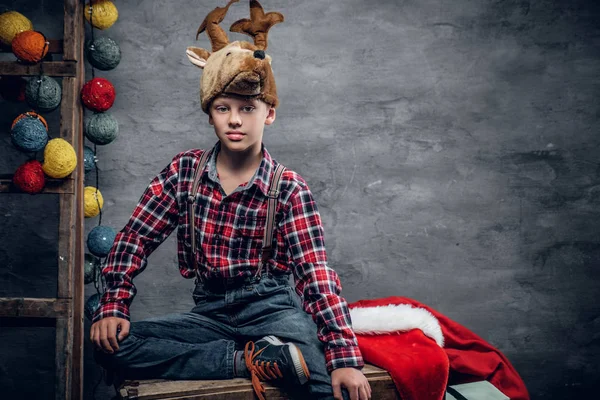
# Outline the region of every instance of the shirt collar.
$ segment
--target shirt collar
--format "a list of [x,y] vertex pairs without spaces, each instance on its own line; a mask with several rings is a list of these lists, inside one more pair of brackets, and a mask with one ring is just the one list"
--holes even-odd
[[[265,196],[268,194],[270,180],[272,173],[275,169],[274,165],[275,161],[274,161],[264,145],[265,144],[261,144],[261,150],[263,154],[263,157],[259,166],[252,177],[249,181],[244,190],[249,189],[255,184]],[[217,154],[220,152],[221,144],[219,140],[215,145],[209,158],[204,172],[208,173],[208,178],[216,183],[220,182],[217,176],[216,164]]]

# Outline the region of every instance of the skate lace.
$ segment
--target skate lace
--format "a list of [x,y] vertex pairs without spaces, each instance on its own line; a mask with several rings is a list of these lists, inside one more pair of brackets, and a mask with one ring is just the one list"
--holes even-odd
[[276,361],[275,362],[256,360],[256,357],[262,353],[266,347],[255,352],[255,347],[254,342],[250,341],[245,344],[244,355],[246,365],[251,375],[251,380],[254,391],[260,400],[265,400],[263,393],[265,393],[265,389],[261,381],[283,378],[283,375]]

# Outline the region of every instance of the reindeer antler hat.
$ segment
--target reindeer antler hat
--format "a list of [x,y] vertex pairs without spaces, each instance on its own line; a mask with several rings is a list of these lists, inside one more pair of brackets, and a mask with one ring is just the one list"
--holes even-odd
[[203,70],[200,83],[201,108],[206,114],[213,99],[220,94],[229,94],[247,96],[255,96],[274,107],[278,106],[279,101],[277,95],[275,82],[271,66],[271,56],[264,54],[267,47],[267,37],[269,29],[274,25],[284,20],[283,15],[277,12],[265,13],[258,1],[250,0],[250,19],[241,19],[231,25],[230,31],[247,34],[254,39],[254,44],[244,41],[229,42],[226,32],[219,26],[231,5],[240,0],[230,0],[226,7],[217,7],[207,15],[197,31],[196,38],[205,30],[211,42],[212,53],[205,49],[191,46],[186,51],[189,60],[195,65]]

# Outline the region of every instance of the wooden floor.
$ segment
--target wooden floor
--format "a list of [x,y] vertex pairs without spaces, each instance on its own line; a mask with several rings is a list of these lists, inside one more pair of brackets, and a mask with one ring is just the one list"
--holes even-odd
[[[167,400],[184,399],[189,400],[193,399],[212,400],[256,400],[250,380],[241,378],[229,380],[177,381],[157,380],[135,381],[125,381],[119,392],[121,398],[131,400],[136,399],[143,400],[156,399]],[[392,380],[386,371],[371,365],[366,365],[363,371],[370,383],[372,390],[372,398],[379,400],[400,400]],[[294,393],[285,393],[265,382],[267,400],[284,400],[300,398],[291,396]]]

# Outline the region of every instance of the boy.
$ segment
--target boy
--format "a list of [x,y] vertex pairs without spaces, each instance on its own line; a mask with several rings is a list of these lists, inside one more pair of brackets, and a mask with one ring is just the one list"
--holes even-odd
[[[243,42],[227,43],[215,30],[232,0],[225,9],[216,8],[203,24],[212,35],[213,53],[197,48],[187,48],[190,61],[204,69],[201,84],[202,109],[207,113],[219,141],[212,150],[191,150],[178,154],[148,186],[127,225],[117,235],[103,271],[107,287],[93,321],[90,338],[97,348],[96,357],[103,366],[127,378],[204,379],[229,379],[237,376],[250,377],[259,399],[264,399],[261,380],[271,379],[294,385],[307,384],[311,398],[342,398],[341,388],[347,389],[346,398],[365,400],[371,397],[370,387],[360,368],[364,365],[351,325],[346,302],[339,295],[341,288],[337,274],[327,266],[321,221],[310,190],[299,174],[282,168],[270,155],[262,143],[264,126],[274,123],[278,101],[269,58],[263,53],[267,43],[260,47]],[[132,279],[145,268],[147,258],[177,226],[178,230],[178,252],[181,274],[186,278],[197,278],[193,295],[196,306],[189,313],[168,315],[130,324],[128,308],[136,292]],[[303,303],[288,282],[291,274],[295,277],[297,293],[303,296]],[[255,17],[258,3],[251,0],[251,14]]]

